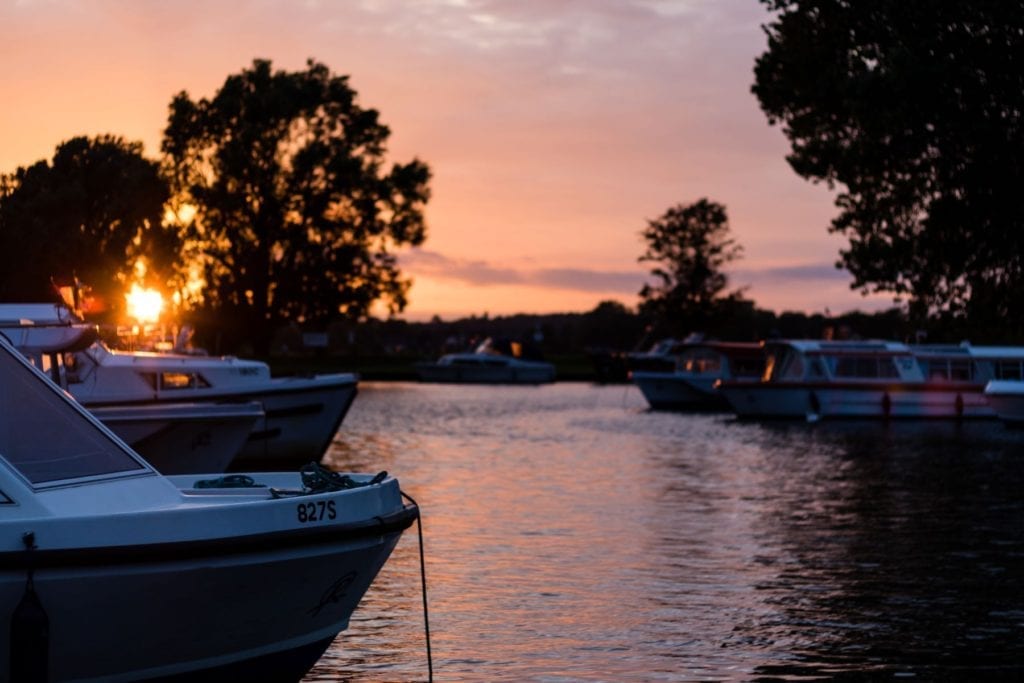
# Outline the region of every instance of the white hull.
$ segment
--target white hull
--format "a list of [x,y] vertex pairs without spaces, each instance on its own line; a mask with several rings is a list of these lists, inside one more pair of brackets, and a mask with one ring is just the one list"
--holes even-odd
[[653,409],[675,409],[679,410],[718,409],[727,405],[723,398],[714,389],[713,384],[717,378],[704,378],[685,375],[681,373],[671,373],[635,371],[630,376]]
[[[108,516],[93,517],[61,529],[61,520],[26,520],[0,526],[0,543],[9,551],[0,553],[0,614],[12,615],[25,594],[28,562],[34,567],[34,589],[50,623],[46,656],[50,681],[130,681],[172,676],[190,679],[200,672],[220,671],[234,680],[245,671],[248,680],[298,680],[349,621],[350,616],[393,549],[401,533],[415,518],[415,508],[403,508],[398,500],[397,482],[391,480],[380,486],[269,501],[267,490],[191,491],[195,498],[209,497],[212,509],[197,501],[168,512],[150,512],[116,523]],[[338,521],[299,522],[296,507],[332,502]],[[0,662],[11,662],[10,631],[23,628],[16,619],[0,618]],[[23,531],[34,530],[40,547],[30,554],[18,549]],[[235,518],[234,523],[199,525],[200,516],[212,521],[217,514]],[[245,668],[253,660],[261,663],[257,672]],[[258,506],[243,503],[249,495]],[[288,475],[294,487],[299,476]]]
[[993,410],[1000,419],[1016,425],[1024,424],[1024,382],[1015,380],[995,380],[988,383],[985,392],[986,397]]
[[822,418],[931,419],[994,418],[995,412],[977,385],[916,387],[912,384],[872,386],[840,386],[792,384],[780,383],[725,384],[719,389],[740,418],[784,418],[817,419]]
[[166,397],[133,399],[123,398],[119,401],[98,400],[76,394],[72,384],[72,394],[88,408],[164,404],[186,400],[208,402],[212,404],[239,402],[256,402],[262,407],[264,415],[256,420],[246,441],[233,461],[253,468],[265,464],[288,464],[299,466],[311,461],[319,461],[328,447],[357,393],[357,384],[353,375],[340,374],[301,378],[276,378],[245,390],[231,393],[203,390],[177,392]]
[[103,423],[163,474],[206,472],[224,472],[247,443],[254,426],[265,415],[259,403],[229,404],[195,404],[148,405],[113,407],[98,407],[90,410]]
[[337,432],[357,393],[357,384],[347,375],[334,376],[328,375],[308,379],[288,378],[274,381],[280,382],[280,390],[250,397],[263,405],[264,417],[256,425],[236,460],[252,468],[261,464],[289,462],[300,465],[321,459]]

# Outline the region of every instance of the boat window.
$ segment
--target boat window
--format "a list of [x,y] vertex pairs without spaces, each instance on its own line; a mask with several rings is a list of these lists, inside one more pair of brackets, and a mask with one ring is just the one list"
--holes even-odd
[[185,389],[204,388],[210,386],[208,382],[200,376],[192,373],[172,372],[162,372],[160,378],[161,388],[166,390]]
[[822,359],[820,358],[814,358],[809,361],[808,370],[808,377],[812,379],[820,379],[826,377]]
[[4,390],[0,394],[0,455],[33,484],[144,470],[144,465],[107,436],[103,431],[75,409],[64,396],[15,358],[5,348],[0,353],[0,375],[3,379]]
[[898,377],[898,371],[891,357],[863,356],[839,356],[830,359],[836,377],[863,379],[892,378]]
[[949,377],[953,380],[961,380],[965,381],[972,379],[972,369],[970,361],[964,360],[954,360],[950,362]]
[[682,369],[686,372],[694,374],[708,374],[712,373],[717,374],[721,371],[721,360],[719,355],[715,353],[707,351],[698,351],[683,356],[681,360]]
[[763,360],[759,359],[736,358],[731,360],[732,376],[737,377],[760,377],[764,371],[765,364]]
[[922,366],[925,371],[928,378],[934,380],[943,380],[966,381],[973,379],[974,373],[974,369],[972,364],[969,360],[953,359],[929,359],[922,362]]
[[887,357],[885,358],[880,358],[878,366],[879,370],[878,377],[883,378],[890,379],[899,377],[899,371],[896,365],[895,358]]
[[1021,365],[1020,361],[998,361],[995,367],[995,378],[1006,380],[1022,380]]
[[157,388],[157,377],[156,373],[148,372],[139,372],[138,375],[151,389],[156,390]]
[[804,374],[804,367],[803,360],[800,354],[794,353],[789,353],[783,360],[781,371],[781,377],[784,379],[802,379]]

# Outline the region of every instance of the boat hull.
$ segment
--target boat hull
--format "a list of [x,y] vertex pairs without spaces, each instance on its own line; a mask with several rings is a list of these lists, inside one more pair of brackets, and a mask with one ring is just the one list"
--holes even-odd
[[[343,373],[335,375],[321,375],[307,378],[291,377],[273,379],[250,388],[227,392],[208,389],[186,392],[177,392],[167,397],[151,397],[108,399],[76,394],[73,386],[71,394],[89,409],[179,403],[183,400],[215,404],[258,403],[264,414],[254,422],[246,440],[233,460],[230,468],[263,469],[272,468],[291,469],[322,458],[339,428],[357,394],[357,381],[354,375]],[[201,468],[181,471],[197,472],[210,470]]]
[[720,410],[728,408],[728,402],[714,390],[713,385],[716,378],[704,378],[688,377],[678,373],[642,372],[632,372],[632,379],[642,393],[652,409],[661,410]]
[[1004,421],[1015,426],[1024,425],[1024,382],[1013,380],[993,380],[987,386],[985,392],[986,398],[997,416]]
[[264,415],[261,405],[257,403],[240,404],[205,404],[151,405],[94,408],[91,412],[111,430],[163,474],[207,472],[224,472],[247,443],[254,426]]
[[300,465],[321,459],[338,431],[357,394],[357,384],[353,381],[328,381],[331,376],[324,376],[323,381],[313,382],[322,378],[301,379],[282,384],[279,389],[251,397],[262,405],[265,416],[257,422],[234,462],[250,470],[272,465]]
[[978,384],[930,384],[925,385],[878,383],[745,383],[727,382],[718,387],[739,418],[780,419],[864,418],[879,419],[986,419],[996,417],[995,412]]
[[[49,619],[49,636],[46,651],[50,681],[226,680],[300,680],[342,629],[415,514],[410,511],[385,525],[316,536],[279,534],[262,542],[234,544],[230,538],[216,544],[133,547],[129,553],[115,548],[80,548],[73,551],[33,551],[34,589]],[[0,558],[0,613],[12,614],[25,592],[28,565],[7,554]],[[10,662],[10,631],[22,628],[16,620],[0,619],[0,661]]]

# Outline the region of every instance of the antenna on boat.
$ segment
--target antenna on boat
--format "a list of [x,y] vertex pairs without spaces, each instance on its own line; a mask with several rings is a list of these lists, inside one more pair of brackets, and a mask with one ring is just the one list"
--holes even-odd
[[10,627],[10,668],[9,672],[11,681],[39,682],[44,683],[48,680],[49,628],[49,619],[34,588],[34,555],[33,551],[37,549],[34,532],[29,531],[23,534],[22,539],[26,551],[27,577],[25,591],[20,601],[12,613]]

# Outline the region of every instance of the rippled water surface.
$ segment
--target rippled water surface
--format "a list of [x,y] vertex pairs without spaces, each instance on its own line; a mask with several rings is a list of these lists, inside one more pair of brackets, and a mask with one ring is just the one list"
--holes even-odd
[[[1024,434],[995,422],[783,424],[738,423],[729,416],[651,412],[635,387],[562,383],[539,387],[485,387],[365,382],[326,459],[335,470],[391,471],[423,509],[432,646],[436,681],[552,681],[808,680],[869,674],[886,679],[1004,678],[1024,675]],[[407,531],[351,622],[306,680],[423,681],[427,678],[416,527]]]

